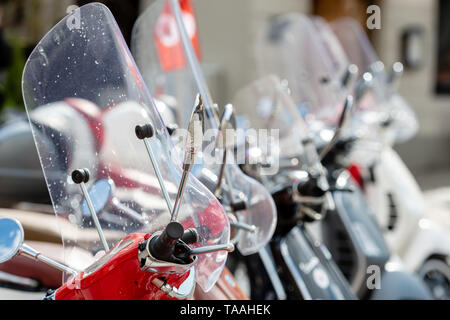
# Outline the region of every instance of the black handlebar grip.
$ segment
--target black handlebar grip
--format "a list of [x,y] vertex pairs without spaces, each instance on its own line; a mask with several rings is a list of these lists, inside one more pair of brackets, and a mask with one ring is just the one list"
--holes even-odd
[[73,171],[71,176],[74,183],[77,184],[81,184],[82,182],[87,183],[89,180],[90,174],[88,169],[77,169]]
[[154,134],[154,130],[152,126],[153,125],[147,124],[145,125],[139,126],[139,125],[135,127],[135,132],[138,139],[142,140],[146,138],[151,138]]
[[193,244],[198,242],[199,241],[199,237],[197,232],[196,229],[192,228],[190,228],[185,231],[181,239],[181,240],[187,244]]
[[184,233],[184,229],[182,225],[178,222],[170,222],[166,227],[162,234],[153,240],[150,244],[150,250],[152,255],[156,258],[160,260],[167,260],[172,254],[173,249],[177,241],[177,240],[181,239]]

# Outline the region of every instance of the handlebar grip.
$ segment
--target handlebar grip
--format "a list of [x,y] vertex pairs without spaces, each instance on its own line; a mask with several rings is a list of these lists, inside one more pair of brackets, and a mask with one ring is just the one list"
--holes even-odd
[[193,244],[199,241],[199,237],[197,232],[196,229],[192,228],[190,228],[185,231],[181,239],[181,240],[187,244]]
[[165,260],[169,258],[172,254],[173,249],[177,241],[177,240],[181,239],[184,233],[184,228],[180,223],[176,222],[170,222],[166,227],[162,234],[153,240],[150,244],[150,250],[152,255],[156,258],[161,260]]

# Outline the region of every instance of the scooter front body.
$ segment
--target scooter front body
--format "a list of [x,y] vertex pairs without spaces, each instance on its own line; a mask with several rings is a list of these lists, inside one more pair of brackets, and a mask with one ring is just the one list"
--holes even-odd
[[188,278],[190,270],[183,275],[174,274],[174,275],[144,271],[138,257],[139,255],[139,245],[150,238],[150,234],[130,234],[125,238],[114,246],[110,251],[87,269],[68,281],[63,286],[56,290],[55,296],[55,300],[164,300],[177,299],[170,297],[163,291],[152,283],[155,278],[164,277],[164,282],[173,287],[178,287]]
[[369,206],[364,196],[350,179],[349,173],[345,171],[337,178],[339,188],[348,190],[333,192],[333,196],[336,206],[336,210],[328,214],[322,222],[324,241],[327,245],[337,263],[352,285],[354,291],[363,296],[367,290],[366,279],[368,277],[367,270],[368,266],[377,266],[383,271],[385,263],[389,260],[390,253],[381,231]]
[[323,244],[313,240],[303,224],[295,227],[286,236],[274,240],[271,244],[274,256],[278,266],[282,266],[282,271],[281,276],[290,299],[306,299],[341,300],[356,299],[348,283],[332,259],[330,254]]

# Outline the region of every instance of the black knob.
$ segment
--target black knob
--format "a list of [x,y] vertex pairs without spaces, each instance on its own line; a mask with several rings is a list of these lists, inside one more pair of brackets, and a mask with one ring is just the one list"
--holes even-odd
[[197,232],[196,229],[192,228],[190,228],[185,231],[181,239],[181,240],[187,244],[193,244],[198,242],[199,241],[199,237]]
[[88,169],[77,169],[73,171],[71,176],[74,183],[77,184],[81,184],[82,182],[87,183],[89,180],[90,174]]
[[139,126],[139,125],[135,127],[135,132],[137,137],[141,140],[145,139],[146,138],[150,138],[154,135],[154,131],[153,127],[149,124],[145,124],[147,125]]
[[170,222],[166,227],[162,234],[156,238],[153,239],[150,244],[150,250],[152,255],[156,258],[160,260],[165,260],[165,261],[169,260],[172,255],[173,250],[177,240],[181,239],[184,233],[184,228],[180,223],[176,222]]

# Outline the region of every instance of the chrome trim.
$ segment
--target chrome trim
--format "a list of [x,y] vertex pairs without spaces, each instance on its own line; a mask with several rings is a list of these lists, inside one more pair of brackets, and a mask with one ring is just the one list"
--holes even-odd
[[109,245],[108,245],[104,234],[101,226],[95,209],[91,199],[88,191],[84,182],[80,182],[80,187],[84,196],[95,225],[99,236],[103,246],[106,252],[110,251],[109,250]]
[[34,260],[42,262],[59,270],[68,273],[73,274],[71,275],[75,276],[79,273],[77,271],[69,267],[59,263],[43,255],[29,246],[25,244],[23,244],[19,250],[18,254]]
[[179,299],[187,299],[193,295],[196,283],[195,280],[195,270],[193,266],[190,270],[190,273],[187,279],[177,288],[172,286],[168,284],[163,280],[159,278],[152,279],[152,284],[157,287],[167,295],[174,298]]
[[155,173],[165,200],[168,208],[171,213],[173,209],[170,197],[165,185],[162,175],[153,152],[148,138],[145,138],[144,141],[145,146]]

